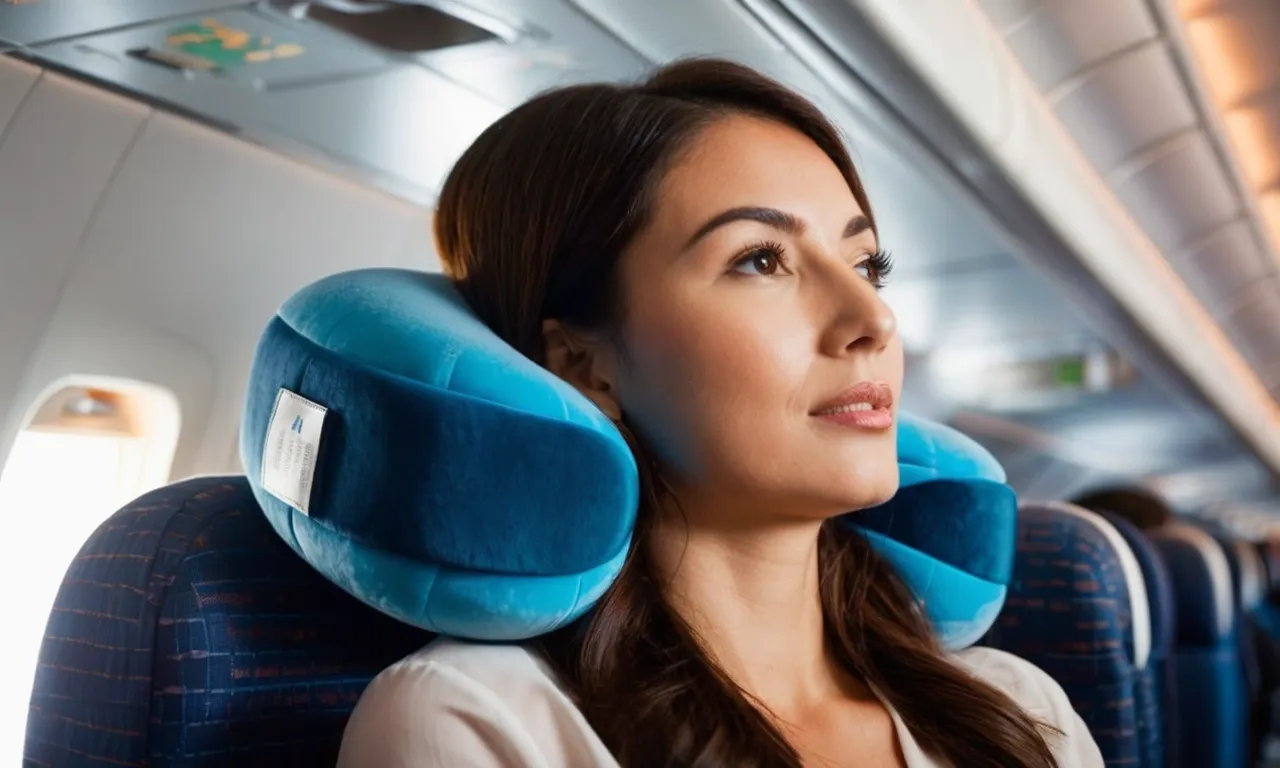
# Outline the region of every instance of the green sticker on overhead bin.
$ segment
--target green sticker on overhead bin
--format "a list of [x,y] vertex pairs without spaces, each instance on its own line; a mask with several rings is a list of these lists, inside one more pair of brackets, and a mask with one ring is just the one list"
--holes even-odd
[[205,70],[223,70],[246,65],[296,57],[304,54],[304,47],[293,43],[278,42],[266,35],[255,35],[243,30],[231,28],[212,18],[206,18],[197,23],[186,24],[170,31],[165,40],[164,59],[183,68]]

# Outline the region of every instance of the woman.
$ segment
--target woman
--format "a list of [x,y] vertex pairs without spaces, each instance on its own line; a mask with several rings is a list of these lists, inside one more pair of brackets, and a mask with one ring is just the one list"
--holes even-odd
[[461,158],[444,185],[435,218],[442,261],[471,306],[499,336],[576,387],[621,427],[640,462],[644,492],[633,548],[619,578],[591,613],[567,629],[525,645],[482,645],[440,640],[381,674],[368,689],[347,727],[340,763],[351,766],[1063,766],[1101,766],[1098,750],[1056,683],[1030,664],[994,650],[973,649],[953,657],[943,654],[901,580],[857,537],[832,519],[890,499],[898,484],[894,425],[904,358],[893,315],[876,293],[890,271],[866,195],[837,132],[810,103],[769,79],[726,61],[696,60],[670,65],[639,86],[591,85],[555,90],[524,105],[491,126]]

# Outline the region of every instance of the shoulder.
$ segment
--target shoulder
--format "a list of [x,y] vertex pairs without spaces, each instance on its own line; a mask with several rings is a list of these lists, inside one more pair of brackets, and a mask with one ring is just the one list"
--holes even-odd
[[344,734],[339,766],[386,765],[422,767],[463,764],[491,766],[568,764],[582,761],[602,748],[587,724],[540,657],[520,645],[469,643],[441,638],[381,672],[364,691]]
[[417,691],[419,683],[432,687],[452,687],[456,685],[475,691],[490,690],[505,694],[515,689],[534,689],[546,692],[559,690],[550,671],[539,657],[521,644],[475,643],[441,637],[383,671],[370,686],[370,690],[389,688],[405,694]]
[[1066,768],[1070,766],[1090,767],[1103,765],[1101,754],[1087,727],[1074,709],[1062,687],[1050,676],[1031,662],[1004,651],[982,647],[973,647],[955,654],[952,659],[974,677],[998,689],[1011,699],[1027,714],[1035,720],[1055,728],[1061,735],[1049,734],[1047,738],[1061,767]]
[[953,655],[954,661],[973,676],[1002,691],[1030,714],[1056,712],[1064,706],[1070,709],[1070,704],[1061,686],[1046,673],[1030,662],[1004,651],[983,647],[973,647]]

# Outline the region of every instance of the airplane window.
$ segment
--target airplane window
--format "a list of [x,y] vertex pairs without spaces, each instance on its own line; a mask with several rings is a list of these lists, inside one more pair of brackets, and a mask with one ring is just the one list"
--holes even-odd
[[0,604],[6,605],[5,653],[0,655],[0,764],[17,764],[21,761],[30,692],[47,619],[66,570],[82,544],[112,512],[138,495],[167,482],[179,425],[176,399],[164,390],[137,384],[115,389],[63,385],[43,401],[13,445],[0,478],[0,512],[7,535],[0,537]]

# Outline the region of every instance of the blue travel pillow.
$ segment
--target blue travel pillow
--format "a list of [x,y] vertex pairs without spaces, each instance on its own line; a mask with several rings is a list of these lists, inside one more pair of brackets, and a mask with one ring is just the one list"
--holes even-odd
[[944,648],[958,651],[973,644],[989,630],[1003,606],[1011,576],[1016,543],[1017,497],[1005,481],[1005,471],[985,449],[968,437],[948,427],[900,411],[898,429],[899,491],[890,501],[877,507],[849,514],[844,519],[861,531],[883,558],[890,561],[922,604]]
[[[446,635],[481,640],[518,640],[546,633],[581,616],[614,580],[628,552],[638,499],[637,469],[628,447],[615,427],[581,394],[504,343],[474,316],[444,275],[392,269],[373,269],[337,274],[306,287],[284,304],[260,338],[251,373],[239,448],[253,491],[273,528],[303,559],[348,593],[403,622]],[[1003,599],[1012,557],[1015,501],[998,465],[979,446],[947,428],[903,415],[899,433],[903,488],[887,505],[848,516],[898,569],[921,600],[948,648],[962,647],[984,633]]]

